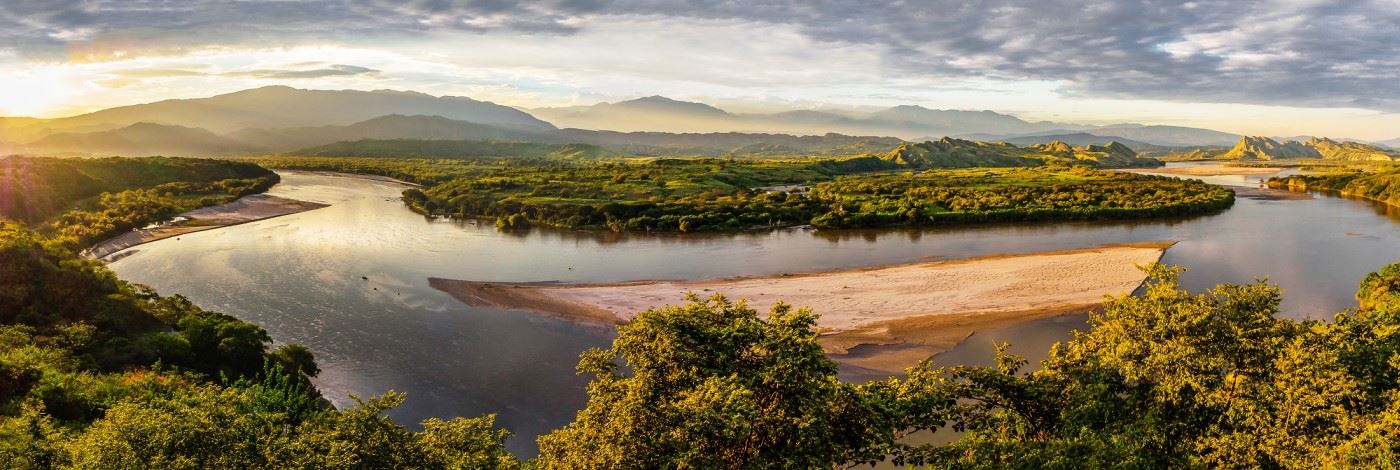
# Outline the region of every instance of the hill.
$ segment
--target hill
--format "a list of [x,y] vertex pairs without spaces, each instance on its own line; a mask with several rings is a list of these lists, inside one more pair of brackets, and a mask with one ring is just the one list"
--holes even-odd
[[534,108],[531,112],[562,127],[633,132],[695,132],[718,133],[730,132],[785,133],[807,135],[840,134],[890,136],[906,138],[930,135],[953,135],[967,133],[1025,133],[1052,129],[1081,128],[1086,126],[1045,122],[1029,122],[1013,116],[989,111],[930,109],[914,105],[903,105],[868,113],[801,110],[772,113],[732,113],[703,103],[682,101],[658,96],[652,96],[623,102],[556,108]]
[[1105,136],[1083,132],[1078,133],[1039,135],[1018,137],[1003,139],[994,139],[1021,146],[1045,144],[1057,141],[1076,146],[1095,145],[1107,145],[1114,142],[1119,143],[1135,150],[1142,148],[1157,147],[1152,144],[1124,138],[1117,136]]
[[1205,129],[1175,126],[1139,125],[1120,124],[1111,126],[1076,129],[1056,129],[1031,133],[1015,134],[970,133],[956,136],[965,139],[1015,142],[1022,145],[1045,143],[1051,140],[1059,140],[1084,145],[1092,143],[1107,143],[1086,141],[1081,144],[1073,141],[1090,139],[1079,134],[1094,136],[1111,141],[1119,141],[1140,152],[1147,150],[1160,151],[1164,147],[1191,148],[1218,146],[1230,147],[1239,139],[1239,135]]
[[1150,125],[1118,125],[1116,126],[1098,127],[1086,131],[1098,135],[1107,135],[1116,136],[1162,146],[1183,147],[1225,146],[1233,144],[1240,136],[1235,134],[1207,129],[1176,126]]
[[1315,148],[1325,159],[1334,160],[1361,161],[1390,161],[1396,159],[1396,154],[1376,146],[1357,142],[1345,141],[1337,141],[1326,138],[1313,138],[1304,144]]
[[594,159],[617,155],[600,147],[587,144],[567,144],[563,145],[519,142],[496,142],[469,140],[437,140],[403,139],[377,140],[366,139],[353,141],[345,141],[288,152],[286,156],[344,157],[401,157],[424,158],[463,158],[498,157],[577,159]]
[[341,90],[310,90],[279,86],[270,86],[203,98],[167,100],[144,104],[118,107],[66,118],[33,120],[10,126],[8,138],[14,141],[32,141],[59,132],[90,132],[116,129],[143,122],[202,128],[217,134],[224,134],[250,128],[275,128],[313,126],[346,125],[388,114],[432,115],[512,129],[535,130],[552,130],[554,126],[517,109],[464,97],[434,96],[421,93],[385,90],[371,91]]
[[83,153],[105,155],[146,156],[151,155],[226,155],[246,152],[253,147],[239,141],[219,136],[204,129],[142,122],[113,130],[83,133],[68,132],[49,135],[17,148],[30,153]]
[[1234,147],[1217,158],[1231,160],[1264,160],[1310,158],[1335,160],[1370,161],[1376,160],[1385,161],[1393,160],[1395,155],[1376,146],[1354,142],[1342,142],[1324,138],[1312,138],[1305,142],[1289,141],[1280,142],[1271,138],[1259,136],[1242,137]]
[[935,141],[902,145],[884,156],[887,161],[914,168],[952,168],[1038,166],[1047,164],[1086,165],[1101,167],[1142,167],[1161,166],[1160,162],[1149,159],[1139,158],[1136,152],[1122,143],[1112,142],[1107,145],[1072,146],[1058,140],[1046,144],[1021,147],[1008,143],[973,141],[946,137]]

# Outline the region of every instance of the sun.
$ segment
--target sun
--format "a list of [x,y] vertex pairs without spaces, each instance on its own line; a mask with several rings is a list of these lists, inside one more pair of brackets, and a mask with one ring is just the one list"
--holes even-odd
[[81,93],[80,85],[74,83],[74,79],[68,71],[58,67],[38,67],[4,72],[0,72],[0,116],[23,116],[46,117],[67,103],[73,97]]

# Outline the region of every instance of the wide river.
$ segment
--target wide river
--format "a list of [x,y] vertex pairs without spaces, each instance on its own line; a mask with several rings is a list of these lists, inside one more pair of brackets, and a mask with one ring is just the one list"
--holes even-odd
[[[323,372],[314,382],[338,407],[391,389],[409,393],[407,404],[391,414],[402,423],[415,423],[423,418],[498,414],[498,423],[517,433],[508,444],[517,453],[533,455],[535,436],[567,423],[583,403],[585,378],[574,373],[580,351],[608,344],[612,332],[517,311],[469,307],[428,286],[428,277],[492,281],[616,281],[646,279],[693,279],[827,270],[932,259],[1070,249],[1137,241],[1177,240],[1163,261],[1189,268],[1182,281],[1197,291],[1222,282],[1244,283],[1264,276],[1284,289],[1284,316],[1318,319],[1353,305],[1354,288],[1364,275],[1400,258],[1400,216],[1382,204],[1320,195],[1309,198],[1255,189],[1257,177],[1205,177],[1215,183],[1242,187],[1236,206],[1218,215],[1165,221],[982,226],[927,230],[819,231],[801,229],[730,235],[639,235],[543,230],[502,234],[492,224],[428,219],[409,211],[398,199],[403,185],[366,179],[288,172],[268,194],[330,204],[328,208],[141,245],[110,266],[124,279],[153,286],[164,294],[183,294],[198,304],[263,326],[279,342],[298,342],[313,349]],[[987,362],[993,341],[1010,341],[1014,351],[1035,358],[1085,320],[1081,314],[979,333],[935,360],[946,364]]]

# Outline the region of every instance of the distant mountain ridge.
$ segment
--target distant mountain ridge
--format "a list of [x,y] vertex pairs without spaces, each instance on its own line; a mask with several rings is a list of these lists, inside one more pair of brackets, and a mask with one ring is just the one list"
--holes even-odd
[[371,91],[343,90],[309,90],[280,86],[269,86],[204,98],[164,100],[152,103],[117,107],[71,117],[4,122],[4,134],[10,140],[33,141],[52,134],[64,132],[93,132],[117,129],[141,122],[199,128],[218,134],[224,134],[250,128],[276,128],[310,126],[345,125],[389,114],[431,115],[513,129],[536,130],[553,130],[554,126],[518,109],[463,97],[438,97],[421,93],[385,90]]
[[1012,142],[1024,144],[1043,143],[1053,140],[1074,140],[1088,142],[1094,139],[1085,136],[1093,136],[1106,141],[1117,141],[1141,151],[1145,148],[1142,144],[1161,147],[1195,147],[1230,146],[1235,144],[1240,135],[1205,129],[1175,126],[1147,125],[1116,125],[1075,130],[1067,129],[1057,129],[1049,131],[1021,134],[989,134],[985,133],[960,135],[955,137],[979,140]]
[[731,113],[707,104],[683,101],[657,96],[651,96],[632,100],[583,106],[528,109],[532,113],[561,127],[571,128],[641,132],[745,132],[819,135],[830,133],[857,135],[891,136],[908,139],[929,135],[952,135],[976,132],[1021,133],[1055,129],[1088,127],[1054,122],[1029,122],[1013,116],[989,111],[974,111],[930,109],[915,105],[903,105],[868,113],[801,110],[771,113]]

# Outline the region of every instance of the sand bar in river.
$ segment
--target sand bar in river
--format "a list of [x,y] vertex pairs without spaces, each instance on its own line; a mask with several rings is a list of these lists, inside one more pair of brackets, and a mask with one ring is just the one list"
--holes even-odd
[[[682,302],[686,291],[706,296],[720,292],[732,299],[742,299],[764,312],[780,300],[798,307],[809,306],[821,315],[818,322],[824,348],[835,359],[849,365],[877,371],[898,372],[957,344],[975,331],[1045,317],[1085,311],[1100,305],[1106,295],[1132,292],[1146,277],[1137,266],[1158,261],[1171,242],[1153,242],[1096,247],[1076,250],[945,260],[840,271],[692,281],[639,281],[607,284],[495,283],[432,279],[429,284],[470,305],[527,310],[590,323],[621,324],[646,308]],[[880,351],[851,354],[859,346],[883,346]]]
[[175,222],[131,231],[96,244],[82,253],[86,257],[111,261],[113,255],[134,246],[180,235],[261,220],[313,210],[328,206],[323,204],[289,199],[261,194],[256,194],[243,197],[229,203],[197,209],[180,214]]

